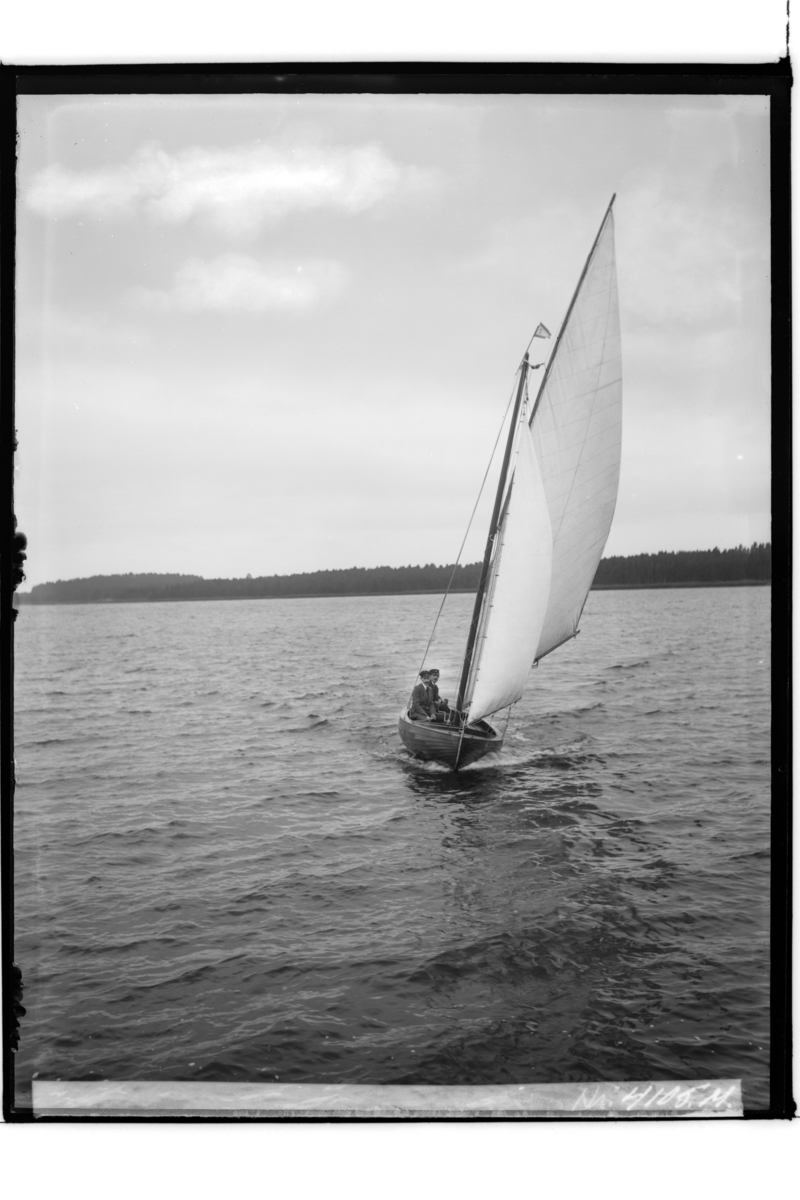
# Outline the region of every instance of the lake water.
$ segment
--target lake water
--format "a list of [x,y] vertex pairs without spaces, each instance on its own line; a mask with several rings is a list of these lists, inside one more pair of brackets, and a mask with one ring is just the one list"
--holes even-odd
[[[512,714],[503,753],[458,773],[408,758],[395,729],[442,598],[425,596],[22,608],[16,624],[16,951],[26,988],[16,1075],[21,1103],[36,1078],[383,1083],[477,1083],[742,1078],[745,1109],[767,1108],[769,1048],[769,587],[591,592],[578,638],[542,662]],[[427,663],[442,668],[441,694],[453,696],[472,596],[450,598]]]

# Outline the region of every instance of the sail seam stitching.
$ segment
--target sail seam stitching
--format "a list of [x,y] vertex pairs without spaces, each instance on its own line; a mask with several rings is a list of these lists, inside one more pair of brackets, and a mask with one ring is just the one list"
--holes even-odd
[[[594,410],[594,403],[593,401],[590,411],[583,440],[582,442],[575,473],[576,477],[580,464],[584,446],[585,446]],[[556,542],[560,533],[567,507],[574,488],[574,477],[563,508],[559,522],[559,527],[553,541]],[[602,356],[597,368],[597,373],[599,374],[604,362]],[[608,317],[610,313],[611,306],[609,305],[606,316],[606,327],[608,324]]]

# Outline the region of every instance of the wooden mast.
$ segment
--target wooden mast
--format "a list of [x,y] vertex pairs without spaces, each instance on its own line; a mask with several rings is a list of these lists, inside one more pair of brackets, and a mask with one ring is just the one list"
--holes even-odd
[[482,605],[487,585],[494,542],[500,523],[502,501],[523,397],[529,364],[529,357],[527,351],[520,366],[520,378],[493,511],[489,529],[482,568],[471,621],[458,693],[456,708],[458,712],[462,712],[479,624]]

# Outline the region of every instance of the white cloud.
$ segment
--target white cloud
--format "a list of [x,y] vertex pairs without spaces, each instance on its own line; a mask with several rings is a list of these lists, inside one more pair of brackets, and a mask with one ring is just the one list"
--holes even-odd
[[226,150],[194,148],[170,155],[156,144],[145,145],[129,162],[100,170],[71,171],[57,164],[38,172],[26,196],[29,207],[46,216],[61,217],[79,214],[120,219],[142,211],[157,222],[180,223],[195,217],[228,236],[247,235],[294,212],[328,207],[349,215],[366,210],[389,196],[431,188],[435,181],[433,173],[395,163],[376,144],[347,148],[265,146],[258,143]]
[[250,312],[281,311],[301,313],[333,299],[341,292],[347,281],[346,271],[336,262],[313,262],[300,265],[258,261],[252,257],[236,254],[226,254],[209,261],[194,259],[187,261],[176,274],[172,288],[167,291],[141,288],[132,289],[128,296],[138,306],[163,311],[183,311]]

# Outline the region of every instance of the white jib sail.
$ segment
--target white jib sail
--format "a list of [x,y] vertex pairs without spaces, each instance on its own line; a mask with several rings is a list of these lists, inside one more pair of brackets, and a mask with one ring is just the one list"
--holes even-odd
[[523,693],[539,639],[549,597],[553,539],[546,497],[530,431],[524,421],[520,433],[518,454],[506,515],[501,526],[475,652],[471,686],[468,694],[470,719],[475,720],[515,703]]
[[609,211],[587,270],[563,330],[533,418],[532,431],[547,499],[553,536],[552,582],[548,607],[535,658],[540,658],[575,634],[580,616],[607,539],[617,499],[621,449],[622,390],[619,310],[615,263],[613,212]]

